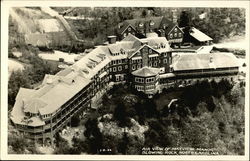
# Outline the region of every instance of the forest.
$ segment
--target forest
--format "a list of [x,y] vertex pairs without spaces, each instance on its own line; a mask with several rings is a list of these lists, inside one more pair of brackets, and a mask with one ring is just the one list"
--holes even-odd
[[[108,35],[116,35],[117,31],[117,27],[119,23],[125,20],[129,19],[146,17],[155,16],[163,16],[171,20],[173,16],[173,9],[175,9],[178,20],[179,27],[195,27],[200,30],[214,39],[214,43],[216,43],[233,36],[238,35],[245,35],[245,10],[240,8],[164,8],[150,7],[148,8],[124,7],[100,8],[102,7],[90,8],[75,8],[71,12],[66,14],[66,16],[79,17],[84,17],[84,19],[66,19],[69,23],[74,31],[80,39],[88,40],[89,44],[98,45],[103,43]],[[54,9],[60,12],[65,10],[68,8],[62,8],[54,7]]]
[[[162,94],[157,94],[150,100],[144,93],[136,91],[128,85],[115,85],[103,98],[103,105],[97,111],[93,112],[86,122],[84,135],[86,139],[73,139],[73,146],[69,147],[66,141],[58,135],[57,142],[57,148],[55,153],[60,154],[80,154],[84,153],[91,154],[142,154],[143,147],[181,147],[204,148],[210,148],[215,150],[221,155],[244,155],[244,95],[244,83],[237,83],[233,84],[227,80],[222,80],[219,82],[210,82],[206,81],[198,82],[194,85],[185,87],[180,89],[179,88],[165,89]],[[179,100],[169,107],[163,103],[160,109],[156,102],[163,98],[164,99],[172,95]],[[101,149],[109,149],[109,151],[101,151]]]

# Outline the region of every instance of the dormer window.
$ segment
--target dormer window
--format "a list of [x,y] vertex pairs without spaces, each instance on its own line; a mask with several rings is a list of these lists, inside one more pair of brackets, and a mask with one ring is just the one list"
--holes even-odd
[[161,44],[161,48],[165,48],[165,46],[162,42]]
[[166,24],[163,24],[163,29],[166,29]]
[[120,53],[123,54],[125,54],[125,51],[122,49],[120,49]]
[[144,25],[141,21],[139,24],[139,27],[143,27]]
[[152,21],[150,21],[150,26],[153,26],[154,24],[154,22]]

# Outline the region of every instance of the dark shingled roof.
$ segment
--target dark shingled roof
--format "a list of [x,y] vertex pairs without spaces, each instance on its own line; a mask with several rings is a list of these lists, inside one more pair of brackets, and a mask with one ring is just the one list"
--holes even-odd
[[167,19],[162,16],[160,17],[151,17],[141,18],[126,20],[118,25],[122,27],[117,31],[120,33],[121,33],[129,26],[127,25],[131,25],[134,29],[137,29],[139,25],[139,23],[143,23],[145,25],[149,25],[149,24],[151,21],[155,23],[154,24],[152,28],[153,29],[159,29],[163,21],[163,19],[166,23],[165,22],[167,29],[167,31],[169,31],[176,25],[173,22]]

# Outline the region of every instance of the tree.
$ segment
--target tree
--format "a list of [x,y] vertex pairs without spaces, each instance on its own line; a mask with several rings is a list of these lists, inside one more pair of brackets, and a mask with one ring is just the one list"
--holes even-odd
[[103,137],[97,125],[98,121],[97,122],[97,118],[91,118],[93,119],[88,119],[86,123],[85,124],[86,129],[84,133],[84,134],[86,138],[86,143],[88,146],[88,153],[95,154],[99,153],[99,149],[102,148],[102,143]]
[[11,75],[9,79],[8,86],[8,105],[9,103],[12,107],[14,105],[16,96],[20,88],[21,87],[26,88],[30,88],[31,86],[31,81],[29,76],[27,72],[26,73],[27,69],[23,70],[25,71],[19,71],[21,70],[15,71],[11,74]]
[[191,27],[192,25],[191,17],[191,13],[187,11],[182,11],[180,16],[179,27]]

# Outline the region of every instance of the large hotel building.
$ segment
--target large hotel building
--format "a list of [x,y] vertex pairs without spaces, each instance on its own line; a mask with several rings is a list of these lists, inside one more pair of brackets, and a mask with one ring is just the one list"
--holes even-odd
[[237,74],[239,68],[237,59],[232,53],[211,53],[203,54],[191,53],[187,54],[175,53],[165,36],[160,37],[156,35],[151,35],[144,38],[139,38],[129,33],[120,41],[116,41],[116,36],[112,36],[108,37],[108,43],[97,47],[71,66],[59,72],[55,75],[45,75],[42,85],[39,89],[32,89],[20,88],[16,98],[15,104],[10,114],[10,119],[17,129],[28,137],[34,139],[42,139],[43,141],[48,138],[53,140],[54,135],[66,125],[76,113],[83,111],[94,106],[94,100],[98,99],[112,84],[119,83],[130,82],[134,88],[151,96],[165,88],[180,84],[185,85],[201,79],[208,79],[229,78],[233,80]]

